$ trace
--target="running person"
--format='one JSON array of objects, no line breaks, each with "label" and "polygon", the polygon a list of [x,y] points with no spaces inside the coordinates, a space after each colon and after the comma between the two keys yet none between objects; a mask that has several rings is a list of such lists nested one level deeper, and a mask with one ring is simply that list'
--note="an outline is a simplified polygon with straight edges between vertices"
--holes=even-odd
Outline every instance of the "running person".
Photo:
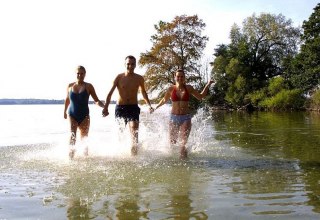
[{"label": "running person", "polygon": [[[82,66],[78,66],[76,70],[77,70],[77,78],[76,82],[70,83],[67,88],[67,94],[64,105],[65,105],[64,110],[64,117],[65,119],[69,118],[71,135],[70,140],[70,147],[69,156],[71,159],[74,157],[75,151],[74,146],[76,142],[77,127],[80,131],[80,135],[81,139],[88,136],[90,124],[89,108],[88,103],[89,105],[89,96],[91,95],[96,104],[100,106],[100,107],[104,107],[103,103],[99,100],[97,96],[94,88],[92,84],[85,82],[84,79],[86,75],[86,69]],[[88,149],[86,148],[85,154],[88,155]]]},{"label": "running person", "polygon": [[210,80],[206,85],[201,93],[200,93],[191,86],[186,84],[185,74],[183,70],[180,69],[175,72],[175,85],[170,86],[163,97],[158,104],[155,109],[157,109],[171,99],[172,103],[171,113],[170,118],[169,124],[169,128],[170,144],[176,144],[179,137],[180,137],[180,158],[182,159],[187,158],[187,152],[186,145],[191,129],[191,119],[192,117],[190,113],[189,106],[190,97],[191,95],[200,100],[204,98],[207,95],[210,85],[214,82]]},{"label": "running person", "polygon": [[102,113],[104,117],[109,115],[108,109],[111,99],[113,93],[116,88],[118,89],[119,95],[115,109],[115,117],[120,120],[124,120],[125,124],[129,124],[130,131],[132,143],[131,151],[132,155],[136,155],[138,151],[138,139],[139,121],[140,109],[138,105],[138,99],[137,97],[139,88],[145,101],[149,105],[150,111],[154,111],[152,107],[145,89],[145,85],[144,78],[140,75],[135,73],[134,70],[136,66],[136,61],[135,57],[130,55],[125,58],[125,64],[126,70],[124,73],[118,74],[114,80],[113,85],[108,94],[106,99],[106,103]]}]

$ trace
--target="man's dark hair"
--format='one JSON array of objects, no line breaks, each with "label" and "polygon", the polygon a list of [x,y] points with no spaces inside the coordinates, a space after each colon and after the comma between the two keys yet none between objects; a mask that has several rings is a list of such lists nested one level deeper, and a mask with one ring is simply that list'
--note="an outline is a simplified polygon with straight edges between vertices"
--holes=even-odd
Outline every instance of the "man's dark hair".
[{"label": "man's dark hair", "polygon": [[84,71],[86,74],[86,70],[84,66],[79,65],[78,67],[77,65],[77,70],[81,70],[80,69]]},{"label": "man's dark hair", "polygon": [[136,64],[136,58],[134,56],[130,55],[128,55],[125,59],[125,60],[128,59],[133,59]]},{"label": "man's dark hair", "polygon": [[183,73],[185,76],[185,73],[183,69],[179,69],[175,72],[177,73],[180,72],[178,73]]}]

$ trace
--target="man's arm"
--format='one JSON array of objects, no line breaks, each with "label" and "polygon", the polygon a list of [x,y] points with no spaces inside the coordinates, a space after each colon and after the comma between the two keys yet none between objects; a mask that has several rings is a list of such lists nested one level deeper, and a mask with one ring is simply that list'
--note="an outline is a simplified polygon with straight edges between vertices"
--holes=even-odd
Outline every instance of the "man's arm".
[{"label": "man's arm", "polygon": [[115,79],[113,83],[113,85],[108,94],[106,100],[102,113],[102,114],[104,117],[108,115],[109,115],[108,109],[109,103],[110,105],[112,95],[114,91],[118,84],[118,82],[119,74]]},{"label": "man's arm", "polygon": [[143,77],[141,77],[140,86],[142,95],[145,101],[149,106],[149,110],[152,111],[153,111],[153,108],[152,107],[146,91],[145,88],[145,82]]}]

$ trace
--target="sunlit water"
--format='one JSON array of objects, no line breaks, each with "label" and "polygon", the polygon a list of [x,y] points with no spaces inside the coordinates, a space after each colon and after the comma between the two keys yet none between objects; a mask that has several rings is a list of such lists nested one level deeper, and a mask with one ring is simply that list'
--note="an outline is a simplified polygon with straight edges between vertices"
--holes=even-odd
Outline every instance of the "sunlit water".
[{"label": "sunlit water", "polygon": [[[63,105],[18,105],[13,106],[0,106],[1,127],[0,140],[0,219],[320,219],[320,115],[316,113],[256,113],[252,114],[217,112],[209,114],[201,108],[192,119],[193,125],[188,144],[189,160],[179,160],[178,149],[170,149],[168,142],[168,130],[169,106],[164,106],[151,115],[142,107],[139,137],[139,154],[135,158],[130,155],[130,136],[127,127],[122,132],[114,119],[113,106],[110,107],[111,115],[106,118],[101,117],[101,108],[94,105],[90,106],[91,123],[89,138],[83,142],[77,141],[75,160],[69,161],[68,154],[69,124],[63,117]],[[89,146],[89,156],[85,157],[83,153],[85,146]]]}]

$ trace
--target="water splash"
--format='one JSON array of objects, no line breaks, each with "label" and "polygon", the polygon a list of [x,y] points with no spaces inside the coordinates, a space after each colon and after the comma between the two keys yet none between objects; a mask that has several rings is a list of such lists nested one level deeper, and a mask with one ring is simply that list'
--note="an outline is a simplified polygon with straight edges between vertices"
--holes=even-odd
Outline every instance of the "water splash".
[{"label": "water splash", "polygon": [[[86,158],[84,151],[88,146],[89,152],[89,158],[96,157],[101,157],[111,159],[132,159],[131,152],[131,141],[129,127],[115,121],[112,115],[107,120],[95,118],[91,119],[92,123],[88,138],[81,140],[79,138],[79,134],[77,134],[77,141],[75,146],[76,152],[75,159],[81,159]],[[170,106],[166,106],[150,114],[146,109],[142,108],[140,119],[139,134],[139,153],[138,157],[146,159],[147,158],[172,157],[179,158],[179,147],[175,146],[171,148],[169,142],[169,128]],[[189,153],[203,154],[207,154],[217,142],[214,138],[215,132],[211,115],[203,108],[198,110],[192,119],[192,127],[187,146]],[[67,164],[69,160],[68,155],[69,148],[68,143],[69,134],[66,130],[63,135],[53,137],[54,143],[50,143],[50,148],[33,151],[23,155],[25,160],[32,159],[55,160]]]}]

